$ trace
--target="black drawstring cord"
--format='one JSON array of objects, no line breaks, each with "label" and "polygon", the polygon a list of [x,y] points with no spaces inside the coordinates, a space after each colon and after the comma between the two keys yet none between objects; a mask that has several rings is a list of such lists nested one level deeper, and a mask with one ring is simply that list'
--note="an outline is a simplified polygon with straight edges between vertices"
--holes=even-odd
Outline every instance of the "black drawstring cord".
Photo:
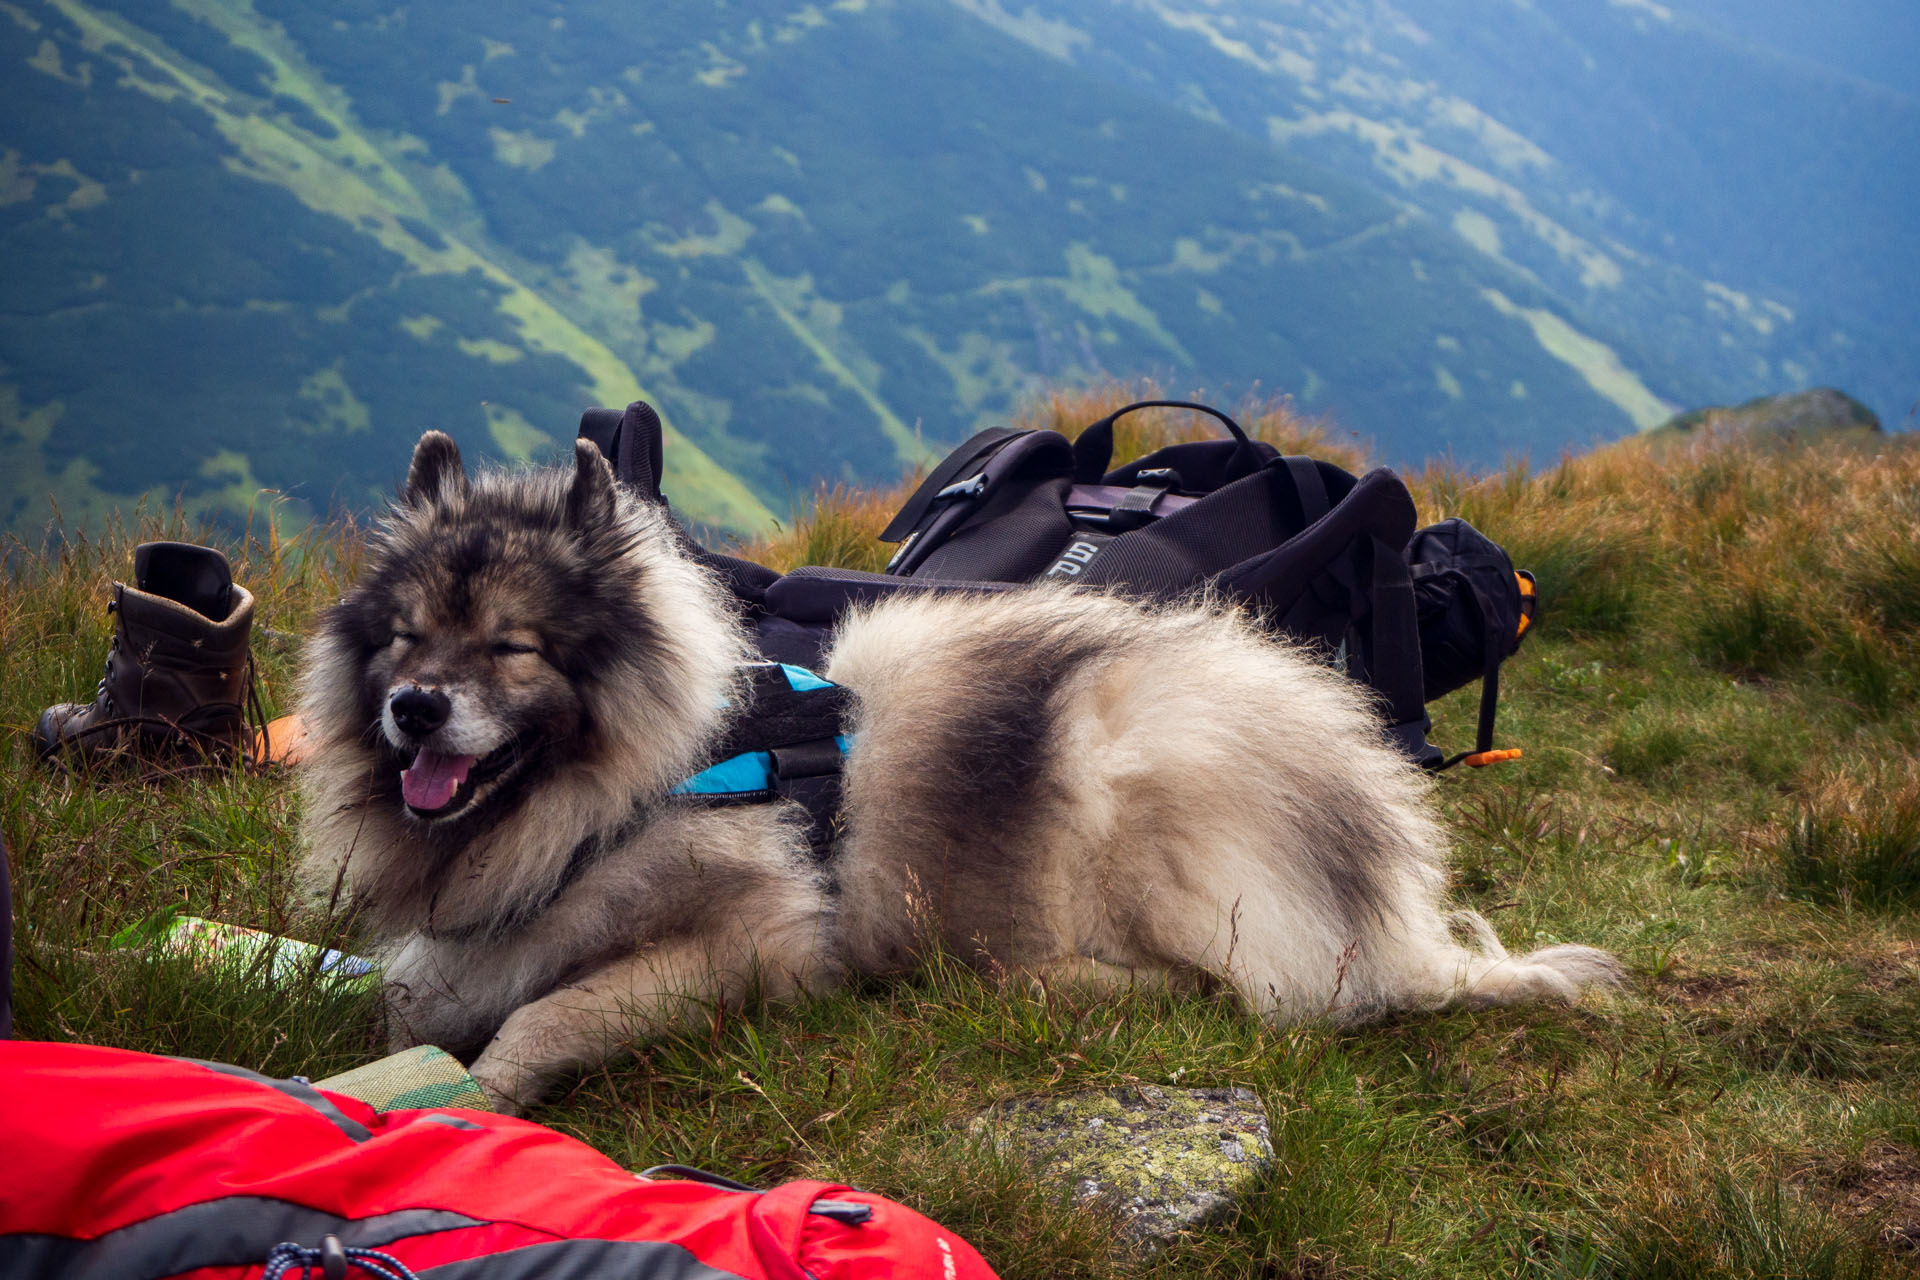
[{"label": "black drawstring cord", "polygon": [[350,1268],[357,1267],[377,1280],[420,1280],[416,1273],[392,1255],[372,1249],[343,1246],[337,1237],[330,1235],[323,1238],[319,1248],[310,1249],[293,1242],[284,1242],[274,1246],[267,1257],[261,1280],[285,1280],[298,1268],[298,1280],[308,1280],[316,1267],[324,1280],[346,1280]]}]

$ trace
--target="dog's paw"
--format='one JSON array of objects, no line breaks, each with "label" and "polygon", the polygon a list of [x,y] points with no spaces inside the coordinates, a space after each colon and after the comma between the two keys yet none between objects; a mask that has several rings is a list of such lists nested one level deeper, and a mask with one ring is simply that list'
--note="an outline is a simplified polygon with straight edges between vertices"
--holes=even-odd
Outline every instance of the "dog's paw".
[{"label": "dog's paw", "polygon": [[469,1074],[485,1096],[491,1110],[504,1115],[523,1116],[539,1101],[543,1091],[538,1080],[522,1068],[485,1054],[469,1068]]},{"label": "dog's paw", "polygon": [[526,1115],[532,1103],[476,1074],[475,1081],[486,1098],[490,1110],[500,1114],[519,1117]]},{"label": "dog's paw", "polygon": [[481,1092],[485,1095],[490,1110],[499,1114],[516,1117],[524,1117],[530,1108],[519,1099],[490,1087],[484,1083],[480,1083]]}]

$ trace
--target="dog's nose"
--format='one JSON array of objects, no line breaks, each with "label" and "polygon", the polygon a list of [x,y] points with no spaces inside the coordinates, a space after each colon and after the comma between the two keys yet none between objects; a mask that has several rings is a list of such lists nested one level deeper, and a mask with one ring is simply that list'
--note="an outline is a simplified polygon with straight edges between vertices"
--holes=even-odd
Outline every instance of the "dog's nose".
[{"label": "dog's nose", "polygon": [[451,700],[442,692],[411,686],[396,692],[390,697],[389,708],[395,723],[403,732],[413,737],[423,737],[432,733],[446,723],[451,711]]}]

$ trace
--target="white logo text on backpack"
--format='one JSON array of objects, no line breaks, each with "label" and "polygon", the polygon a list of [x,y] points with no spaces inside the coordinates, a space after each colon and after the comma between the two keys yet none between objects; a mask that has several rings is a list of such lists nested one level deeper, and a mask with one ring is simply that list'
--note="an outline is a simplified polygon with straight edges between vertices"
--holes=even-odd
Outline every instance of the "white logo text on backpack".
[{"label": "white logo text on backpack", "polygon": [[1049,577],[1060,576],[1077,576],[1098,552],[1099,545],[1091,542],[1083,541],[1074,541],[1043,576]]}]

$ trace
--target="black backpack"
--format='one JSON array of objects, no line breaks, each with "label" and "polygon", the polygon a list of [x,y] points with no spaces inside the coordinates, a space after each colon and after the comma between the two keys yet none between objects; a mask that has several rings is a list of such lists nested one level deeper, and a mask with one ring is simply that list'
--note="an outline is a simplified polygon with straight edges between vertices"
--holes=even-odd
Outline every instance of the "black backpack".
[{"label": "black backpack", "polygon": [[[1376,469],[1359,478],[1328,462],[1280,454],[1217,409],[1186,401],[1142,401],[1111,412],[1071,441],[1056,431],[992,428],[961,444],[925,479],[880,537],[898,546],[884,574],[808,566],[784,574],[689,543],[689,549],[724,575],[754,622],[761,649],[771,659],[813,667],[837,617],[852,605],[909,589],[996,591],[1049,577],[1146,598],[1174,598],[1209,589],[1250,608],[1263,624],[1310,646],[1377,695],[1391,740],[1428,769],[1485,764],[1519,754],[1492,750],[1498,667],[1515,650],[1533,612],[1532,578],[1516,573],[1500,547],[1457,518],[1419,531],[1412,496],[1392,470]],[[624,412],[589,410],[580,433],[600,444],[623,481],[661,503],[658,417],[638,402]],[[1127,413],[1154,406],[1208,413],[1225,425],[1229,438],[1176,444],[1110,470],[1114,422]],[[1427,741],[1426,703],[1479,677],[1484,684],[1475,750],[1449,758]]]}]

